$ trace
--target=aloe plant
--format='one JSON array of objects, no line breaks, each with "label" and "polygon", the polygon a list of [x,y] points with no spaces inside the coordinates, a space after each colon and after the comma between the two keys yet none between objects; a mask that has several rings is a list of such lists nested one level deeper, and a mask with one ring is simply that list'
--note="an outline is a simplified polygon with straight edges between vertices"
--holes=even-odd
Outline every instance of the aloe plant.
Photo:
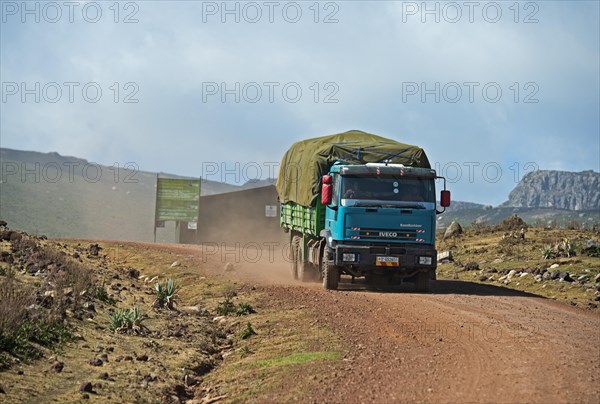
[{"label": "aloe plant", "polygon": [[169,278],[163,283],[159,282],[155,284],[156,299],[153,306],[160,307],[165,307],[171,310],[173,309],[176,302],[176,294],[179,287],[175,285],[173,279]]}]

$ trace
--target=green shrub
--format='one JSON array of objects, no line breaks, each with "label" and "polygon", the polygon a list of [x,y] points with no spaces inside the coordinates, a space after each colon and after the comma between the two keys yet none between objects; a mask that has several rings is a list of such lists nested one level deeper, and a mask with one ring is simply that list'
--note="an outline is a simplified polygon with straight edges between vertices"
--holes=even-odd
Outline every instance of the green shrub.
[{"label": "green shrub", "polygon": [[590,257],[600,257],[600,246],[598,245],[597,245],[585,249],[585,253]]},{"label": "green shrub", "polygon": [[94,291],[94,297],[98,300],[107,303],[113,306],[116,302],[114,298],[110,297],[108,293],[104,287],[96,287]]},{"label": "green shrub", "polygon": [[256,335],[256,333],[252,326],[250,322],[249,321],[246,325],[246,327],[240,332],[239,337],[242,339],[247,339],[251,337],[252,335]]},{"label": "green shrub", "polygon": [[218,315],[223,316],[233,313],[237,310],[235,306],[229,297],[226,297],[224,301],[219,302],[215,310],[216,311]]},{"label": "green shrub", "polygon": [[164,284],[159,282],[155,284],[155,291],[157,296],[153,305],[156,307],[165,307],[171,310],[173,309],[176,302],[175,296],[179,287],[175,285],[173,279],[169,278]]},{"label": "green shrub", "polygon": [[545,259],[546,260],[555,258],[555,254],[551,246],[549,245],[544,245],[541,250],[542,255],[543,259]]},{"label": "green shrub", "polygon": [[142,323],[147,317],[140,312],[138,307],[135,306],[131,309],[126,310],[124,309],[117,309],[111,314],[110,321],[110,328],[112,331],[131,334],[140,334],[147,329]]},{"label": "green shrub", "polygon": [[247,303],[240,303],[236,309],[236,312],[237,316],[243,316],[251,314],[256,312],[252,306]]}]

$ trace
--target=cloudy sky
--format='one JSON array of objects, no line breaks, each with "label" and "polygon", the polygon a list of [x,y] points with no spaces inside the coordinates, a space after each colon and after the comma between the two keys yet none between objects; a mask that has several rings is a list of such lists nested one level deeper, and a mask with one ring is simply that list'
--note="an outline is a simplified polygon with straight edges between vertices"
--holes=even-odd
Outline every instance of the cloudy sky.
[{"label": "cloudy sky", "polygon": [[333,2],[204,2],[196,1],[76,2],[2,2],[1,34],[1,147],[74,155],[105,165],[135,163],[142,169],[237,182],[269,175],[269,170],[293,141],[357,128],[423,147],[437,170],[449,178],[454,199],[499,205],[522,176],[534,168],[576,171],[600,169],[599,8],[598,1],[464,2],[339,1]]}]

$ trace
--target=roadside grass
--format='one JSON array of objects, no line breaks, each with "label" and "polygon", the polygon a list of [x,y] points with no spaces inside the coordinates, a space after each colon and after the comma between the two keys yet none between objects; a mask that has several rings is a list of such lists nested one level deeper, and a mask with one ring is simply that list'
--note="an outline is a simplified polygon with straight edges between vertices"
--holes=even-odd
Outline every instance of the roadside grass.
[{"label": "roadside grass", "polygon": [[273,368],[283,366],[302,364],[320,361],[334,361],[342,359],[341,352],[304,352],[300,353],[291,354],[287,356],[262,360],[257,361],[251,365],[260,368]]},{"label": "roadside grass", "polygon": [[[314,376],[319,374],[319,368],[342,360],[343,344],[332,332],[325,328],[313,323],[314,315],[309,309],[285,308],[264,308],[266,297],[259,294],[248,295],[240,294],[242,298],[249,300],[256,309],[256,313],[250,315],[251,324],[256,333],[251,338],[238,340],[236,349],[225,357],[222,365],[206,376],[206,383],[218,389],[219,394],[227,395],[228,399],[234,402],[251,402],[273,401],[285,402],[304,399],[309,389],[317,383]],[[241,329],[245,327],[246,320],[237,326]],[[290,376],[294,381],[293,386],[289,384]],[[230,317],[237,323],[236,317]]]}]

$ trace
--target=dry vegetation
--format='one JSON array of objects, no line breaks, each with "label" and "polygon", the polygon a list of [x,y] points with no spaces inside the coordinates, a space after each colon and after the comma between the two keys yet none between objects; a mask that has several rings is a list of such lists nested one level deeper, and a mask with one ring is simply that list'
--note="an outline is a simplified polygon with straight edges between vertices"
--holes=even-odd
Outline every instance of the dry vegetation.
[{"label": "dry vegetation", "polygon": [[532,293],[561,301],[584,309],[597,310],[600,305],[600,233],[596,230],[584,230],[573,228],[531,227],[514,215],[496,226],[475,225],[467,229],[461,234],[439,242],[438,251],[451,251],[454,262],[446,262],[438,265],[438,278],[457,279],[497,285]]}]

